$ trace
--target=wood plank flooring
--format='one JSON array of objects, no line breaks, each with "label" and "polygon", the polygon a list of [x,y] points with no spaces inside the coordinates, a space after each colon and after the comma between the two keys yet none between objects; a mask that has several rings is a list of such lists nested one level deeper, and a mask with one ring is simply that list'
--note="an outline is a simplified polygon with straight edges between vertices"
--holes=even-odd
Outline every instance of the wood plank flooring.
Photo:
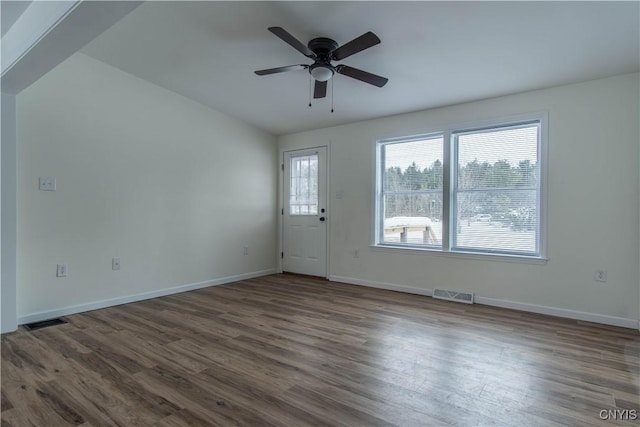
[{"label": "wood plank flooring", "polygon": [[[451,303],[425,297],[341,284],[296,275],[275,275],[65,317],[70,323],[34,331],[19,330],[1,337],[1,426],[115,425],[119,426],[252,425],[315,426],[448,426],[503,425],[523,426],[576,425],[640,425],[640,335],[636,331],[482,306]],[[601,410],[607,414],[621,419],[601,420]]]}]

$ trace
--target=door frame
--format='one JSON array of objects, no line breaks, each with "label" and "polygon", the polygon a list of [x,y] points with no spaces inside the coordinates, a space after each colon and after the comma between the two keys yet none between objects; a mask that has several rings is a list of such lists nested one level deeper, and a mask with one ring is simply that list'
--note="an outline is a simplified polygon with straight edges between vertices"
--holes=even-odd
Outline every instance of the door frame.
[{"label": "door frame", "polygon": [[325,278],[329,278],[331,274],[330,265],[330,250],[331,244],[330,242],[332,217],[331,204],[331,184],[330,179],[331,175],[330,170],[331,169],[330,144],[324,145],[300,146],[294,146],[283,148],[279,148],[278,153],[278,215],[279,219],[278,224],[278,249],[276,254],[277,264],[277,272],[283,273],[283,260],[281,256],[284,250],[284,211],[285,207],[284,194],[284,167],[285,157],[287,153],[296,152],[302,152],[320,148],[326,148],[326,173],[325,184],[327,189],[326,204],[327,217],[326,226],[326,274]]}]

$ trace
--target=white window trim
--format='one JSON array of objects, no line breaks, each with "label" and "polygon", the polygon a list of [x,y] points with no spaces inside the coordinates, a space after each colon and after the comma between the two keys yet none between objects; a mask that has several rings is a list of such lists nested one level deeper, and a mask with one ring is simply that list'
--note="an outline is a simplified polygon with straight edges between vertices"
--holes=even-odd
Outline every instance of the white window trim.
[{"label": "white window trim", "polygon": [[[480,121],[449,125],[436,130],[432,129],[422,133],[418,132],[407,136],[396,136],[374,139],[373,144],[373,194],[371,247],[378,250],[403,253],[425,254],[461,258],[495,260],[531,263],[544,263],[548,260],[547,243],[548,217],[548,205],[547,201],[548,187],[547,181],[548,169],[548,112],[536,112]],[[452,250],[450,228],[452,223],[451,200],[453,189],[452,185],[453,173],[451,166],[451,157],[454,151],[453,134],[487,128],[498,128],[504,126],[508,126],[534,121],[540,121],[540,132],[538,144],[540,169],[539,214],[539,255],[534,255],[484,251]],[[444,140],[443,165],[443,189],[442,249],[426,246],[405,244],[401,245],[380,242],[380,214],[379,210],[382,187],[382,179],[380,159],[380,149],[385,143],[423,139],[442,135]]]}]

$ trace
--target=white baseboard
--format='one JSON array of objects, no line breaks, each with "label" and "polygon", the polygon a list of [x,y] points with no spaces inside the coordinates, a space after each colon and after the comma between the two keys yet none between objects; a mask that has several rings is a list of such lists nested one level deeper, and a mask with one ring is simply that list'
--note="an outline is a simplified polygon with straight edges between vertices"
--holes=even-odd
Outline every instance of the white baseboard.
[{"label": "white baseboard", "polygon": [[[640,330],[640,323],[638,320],[605,315],[572,310],[517,302],[499,299],[483,297],[475,295],[474,302],[479,304],[511,309],[566,318]],[[330,275],[328,280],[344,283],[402,292],[428,296],[432,296],[433,290],[388,283],[371,281],[348,277]]]},{"label": "white baseboard", "polygon": [[[268,269],[259,271],[221,278],[132,295],[104,300],[57,309],[33,313],[18,317],[18,324],[24,324],[77,313],[83,312],[169,295],[268,275],[277,273],[277,269]],[[558,308],[491,298],[475,296],[475,302],[480,304],[554,316],[640,330],[640,321],[631,319]],[[419,288],[383,282],[371,281],[348,277],[330,275],[329,280],[337,282],[427,296],[432,296],[432,289]]]},{"label": "white baseboard", "polygon": [[168,288],[127,296],[108,299],[51,310],[43,311],[29,314],[18,317],[18,324],[22,324],[40,321],[67,315],[99,309],[139,301],[173,294],[234,282],[268,275],[277,273],[275,268],[215,279]]},{"label": "white baseboard", "polygon": [[505,300],[477,296],[473,299],[479,304],[505,308],[541,314],[597,323],[634,329],[639,329],[640,325],[637,320],[606,315],[585,312],[539,305],[523,303]]},{"label": "white baseboard", "polygon": [[382,289],[395,291],[426,296],[432,296],[433,290],[429,289],[418,288],[401,285],[382,282],[377,282],[348,277],[330,275],[328,279],[332,281],[362,286]]}]

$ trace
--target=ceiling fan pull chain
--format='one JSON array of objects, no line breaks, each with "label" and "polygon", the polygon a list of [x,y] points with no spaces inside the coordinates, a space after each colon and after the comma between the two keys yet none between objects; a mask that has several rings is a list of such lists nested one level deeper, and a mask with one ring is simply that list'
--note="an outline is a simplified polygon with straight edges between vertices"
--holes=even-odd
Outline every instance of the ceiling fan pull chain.
[{"label": "ceiling fan pull chain", "polygon": [[311,77],[311,75],[309,75],[309,102],[308,106],[311,107],[312,107],[311,99],[312,95],[313,80]]},{"label": "ceiling fan pull chain", "polygon": [[334,80],[336,79],[331,79],[331,103],[332,101],[331,109],[331,113],[335,112],[334,111]]}]

